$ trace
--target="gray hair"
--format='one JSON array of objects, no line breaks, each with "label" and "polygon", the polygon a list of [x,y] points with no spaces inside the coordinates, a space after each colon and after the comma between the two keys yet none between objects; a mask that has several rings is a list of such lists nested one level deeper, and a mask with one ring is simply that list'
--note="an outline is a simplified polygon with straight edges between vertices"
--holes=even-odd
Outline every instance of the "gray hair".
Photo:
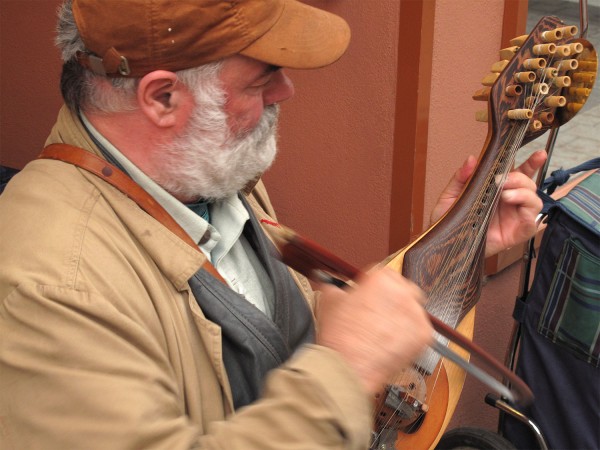
[{"label": "gray hair", "polygon": [[[57,34],[55,43],[61,52],[63,63],[60,85],[62,96],[67,106],[73,111],[89,109],[99,112],[109,113],[131,111],[136,109],[136,92],[140,78],[107,77],[96,74],[80,65],[77,59],[77,53],[87,51],[81,38],[74,19],[71,0],[65,0],[58,10]],[[222,61],[217,61],[194,68],[182,70],[176,72],[178,78],[187,88],[194,89],[202,84],[210,86],[218,84],[218,75],[222,65]]]}]

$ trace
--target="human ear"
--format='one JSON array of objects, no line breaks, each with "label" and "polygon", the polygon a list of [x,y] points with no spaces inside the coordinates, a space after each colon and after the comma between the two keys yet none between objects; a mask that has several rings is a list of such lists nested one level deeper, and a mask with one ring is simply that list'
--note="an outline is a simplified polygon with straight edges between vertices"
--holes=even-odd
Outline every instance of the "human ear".
[{"label": "human ear", "polygon": [[177,82],[177,75],[172,72],[159,70],[151,72],[140,79],[137,91],[137,99],[141,112],[156,126],[162,128],[176,126],[181,110],[182,96],[185,95],[182,84]]}]

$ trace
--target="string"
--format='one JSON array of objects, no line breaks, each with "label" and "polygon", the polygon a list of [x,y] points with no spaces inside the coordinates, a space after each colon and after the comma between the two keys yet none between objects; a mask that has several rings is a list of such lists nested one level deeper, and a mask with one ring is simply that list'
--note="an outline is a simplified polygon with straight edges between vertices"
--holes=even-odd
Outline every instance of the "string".
[{"label": "string", "polygon": [[[451,247],[450,251],[444,254],[440,267],[444,268],[437,279],[444,282],[436,282],[428,293],[429,303],[442,311],[427,310],[452,327],[456,327],[465,302],[465,295],[460,295],[463,290],[468,290],[473,284],[473,278],[480,275],[474,271],[469,269],[476,258],[480,257],[490,221],[497,210],[502,189],[509,173],[514,164],[517,151],[521,146],[530,125],[531,119],[518,121],[511,128],[492,165],[483,183],[484,188],[477,195],[462,226],[456,231],[461,236],[468,236],[472,238],[472,245],[468,246],[466,254],[462,255],[464,247],[455,242]],[[548,84],[548,92],[544,94],[546,81],[550,73],[543,69],[539,71],[538,90],[534,92],[533,83],[526,83],[521,108],[541,112],[551,109],[543,106],[543,98],[560,92],[561,88],[552,83]],[[440,356],[429,350],[425,360],[420,359],[418,365],[430,367],[437,365]],[[548,54],[546,68],[551,68],[555,57]],[[441,371],[439,367],[435,372],[434,389]],[[406,384],[402,377],[398,377],[393,383]],[[382,435],[385,425],[379,433],[373,433],[377,439]],[[437,339],[447,344],[447,340],[437,335]],[[390,417],[385,424],[389,425],[394,418]],[[437,302],[445,297],[451,301]],[[457,259],[459,264],[449,264]],[[405,400],[409,394],[405,393]],[[459,302],[455,303],[456,298]]]},{"label": "string", "polygon": [[[483,195],[489,193],[490,189],[494,189],[494,197],[491,202],[493,207],[489,209],[483,221],[475,227],[479,231],[475,238],[476,245],[471,246],[472,251],[467,254],[463,261],[469,261],[473,259],[473,253],[478,250],[481,243],[485,236],[486,227],[480,225],[487,223],[494,213],[497,206],[497,196],[500,194],[510,168],[513,165],[516,153],[522,142],[528,126],[529,122],[512,129],[512,133],[507,140],[509,144],[499,152],[499,157],[496,162],[495,166],[487,180],[484,184],[488,186]],[[479,208],[477,203],[483,201],[480,196],[475,203],[476,207],[468,217],[466,223],[468,224],[473,220],[477,221],[473,214],[479,215]],[[540,98],[544,95],[541,88],[534,98],[532,109],[536,109],[540,103]],[[455,246],[456,251],[451,251],[446,260],[453,260],[456,256],[459,247]],[[546,72],[542,71],[543,76],[539,83],[545,83]],[[433,291],[429,297],[436,297],[437,292]],[[466,278],[463,278],[459,284],[465,285]],[[438,290],[446,287],[438,284]],[[455,270],[457,266],[453,266],[451,270]],[[458,273],[468,274],[459,270]],[[526,93],[525,98],[529,97]],[[501,176],[499,180],[496,177]],[[448,275],[444,273],[441,275]]]},{"label": "string", "polygon": [[[457,307],[452,300],[463,297],[459,295],[460,291],[471,286],[473,277],[478,276],[474,271],[466,270],[470,266],[477,253],[481,253],[481,246],[486,235],[487,227],[498,206],[498,199],[501,193],[508,174],[514,163],[516,154],[522,143],[530,121],[522,121],[511,128],[509,134],[484,182],[485,189],[478,195],[468,214],[464,224],[458,231],[462,235],[471,228],[476,230],[475,235],[467,233],[473,237],[473,245],[468,246],[468,251],[464,257],[458,258],[460,262],[458,266],[447,263],[456,260],[463,247],[456,245],[452,246],[450,252],[444,256],[444,261],[441,265],[444,269],[439,278],[445,283],[436,283],[428,295],[433,302],[445,295],[450,301],[441,303],[443,312],[435,315],[454,328],[457,324],[462,307],[460,303]],[[543,91],[541,87],[534,96],[533,104],[528,106],[533,110],[537,109],[543,95]],[[427,362],[420,361],[420,365],[430,366],[441,357],[428,350],[429,355]],[[450,283],[451,289],[448,293],[448,279],[452,279],[451,272],[460,274],[457,281]],[[482,206],[487,204],[492,205],[485,210],[485,215],[481,217]],[[547,74],[544,70],[540,83],[545,83]],[[524,99],[529,97],[527,84]],[[485,199],[490,193],[494,193],[491,199]],[[438,369],[434,387],[440,374]],[[389,418],[387,424],[393,419]]]},{"label": "string", "polygon": [[[458,252],[463,248],[458,245],[453,245],[449,253],[445,255],[441,264],[444,269],[438,278],[444,282],[434,284],[433,288],[428,294],[430,301],[435,301],[443,296],[452,299],[460,298],[459,293],[460,289],[456,286],[465,286],[466,277],[476,276],[473,272],[465,269],[470,266],[475,253],[480,251],[482,241],[485,237],[486,228],[475,220],[478,213],[472,208],[459,232],[463,233],[470,228],[477,230],[474,239],[474,245],[470,246],[466,256],[460,259],[460,266],[447,264],[457,258]],[[497,199],[500,194],[503,181],[514,160],[514,155],[519,147],[528,125],[513,128],[507,141],[509,145],[504,146],[497,161],[494,165],[494,169],[487,175],[484,186],[491,186],[494,182],[495,190],[493,197],[485,202],[497,206]],[[448,312],[456,311],[461,312],[459,307],[451,311],[454,301],[441,304],[447,309],[437,316],[454,327],[458,320],[458,312],[452,321],[447,320],[449,316]],[[431,351],[425,362],[419,361],[419,366],[432,366],[431,362],[440,357]],[[481,223],[487,223],[495,211],[495,207],[489,207]],[[449,272],[459,273],[458,283],[454,282],[450,283],[451,290],[447,293],[448,280],[453,278]],[[476,204],[483,203],[484,196],[490,194],[490,187],[478,194]],[[401,385],[406,384],[405,377],[397,377],[395,382]],[[439,369],[435,372],[434,389],[440,374]],[[388,417],[386,424],[390,424],[395,417]],[[496,182],[499,172],[502,176],[503,180]],[[507,148],[508,147],[509,156],[506,156]]]}]

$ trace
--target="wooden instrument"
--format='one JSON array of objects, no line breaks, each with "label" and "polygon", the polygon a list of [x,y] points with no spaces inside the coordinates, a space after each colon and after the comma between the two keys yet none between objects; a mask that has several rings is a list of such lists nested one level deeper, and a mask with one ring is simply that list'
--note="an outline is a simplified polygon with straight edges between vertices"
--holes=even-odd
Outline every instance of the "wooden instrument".
[{"label": "wooden instrument", "polygon": [[[492,66],[491,73],[483,79],[484,88],[474,94],[474,99],[487,101],[487,110],[477,114],[476,120],[488,122],[488,134],[475,172],[450,210],[411,244],[389,258],[386,264],[419,285],[428,295],[427,311],[453,328],[472,338],[474,318],[474,307],[480,296],[486,235],[490,220],[495,211],[504,180],[513,166],[517,149],[549,129],[566,123],[579,111],[589,96],[596,77],[598,63],[595,50],[588,41],[575,38],[577,27],[564,25],[559,18],[547,16],[541,19],[530,34],[513,39],[509,48],[500,51],[500,61]],[[441,437],[456,407],[465,379],[464,371],[432,351],[427,351],[412,368],[398,374],[375,399],[375,424],[371,449],[432,449]],[[441,335],[438,340],[448,343]]]}]

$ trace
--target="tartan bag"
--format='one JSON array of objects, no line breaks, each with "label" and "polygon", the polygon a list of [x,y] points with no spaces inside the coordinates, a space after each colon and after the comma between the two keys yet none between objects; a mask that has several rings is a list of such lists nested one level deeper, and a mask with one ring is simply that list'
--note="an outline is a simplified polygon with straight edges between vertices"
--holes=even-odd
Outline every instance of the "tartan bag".
[{"label": "tartan bag", "polygon": [[[550,449],[600,449],[600,170],[596,170],[558,201],[543,195],[548,212],[547,225],[540,248],[533,283],[525,302],[519,299],[515,307],[514,318],[521,323],[521,337],[516,372],[532,389],[535,396],[533,406],[521,411],[538,425]],[[507,415],[503,425],[503,435],[519,449],[534,449],[539,448],[532,432],[522,423]]]}]

